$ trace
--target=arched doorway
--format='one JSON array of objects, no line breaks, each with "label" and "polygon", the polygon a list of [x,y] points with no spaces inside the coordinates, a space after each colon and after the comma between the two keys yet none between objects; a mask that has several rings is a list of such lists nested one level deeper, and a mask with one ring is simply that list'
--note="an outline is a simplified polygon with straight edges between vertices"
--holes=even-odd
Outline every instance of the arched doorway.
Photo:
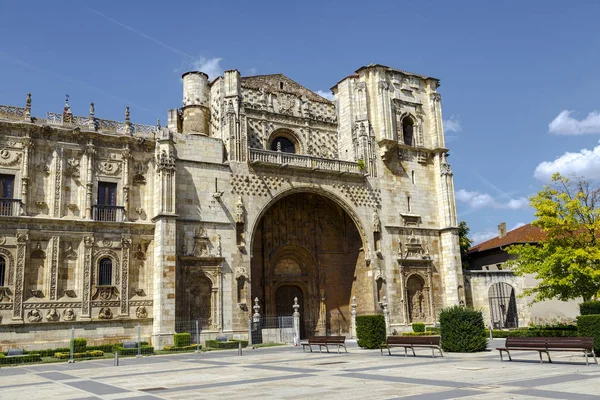
[{"label": "arched doorway", "polygon": [[252,298],[258,297],[262,306],[261,313],[266,316],[291,315],[294,296],[298,297],[301,316],[304,323],[303,329],[307,335],[331,333],[332,326],[329,320],[334,313],[337,321],[348,321],[336,327],[336,333],[350,333],[350,307],[352,296],[356,296],[360,312],[371,312],[375,310],[373,277],[369,275],[370,269],[366,268],[362,239],[353,220],[338,204],[326,197],[315,193],[302,192],[288,195],[280,199],[268,208],[255,227],[252,242],[252,284],[251,288]]},{"label": "arched doorway", "polygon": [[489,296],[490,314],[492,327],[496,329],[513,328],[518,327],[518,317],[515,292],[514,288],[510,284],[503,282],[492,284],[489,290]]},{"label": "arched doorway", "polygon": [[409,277],[406,284],[407,288],[408,307],[408,311],[410,322],[428,322],[429,316],[430,317],[428,295],[425,280],[420,275],[414,274]]}]

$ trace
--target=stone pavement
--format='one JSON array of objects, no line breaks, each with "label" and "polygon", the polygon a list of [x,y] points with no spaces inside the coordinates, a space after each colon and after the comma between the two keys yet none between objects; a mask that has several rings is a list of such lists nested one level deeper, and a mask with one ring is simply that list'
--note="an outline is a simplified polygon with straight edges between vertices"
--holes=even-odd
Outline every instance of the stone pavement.
[{"label": "stone pavement", "polygon": [[[245,349],[243,356],[237,356],[237,350],[121,359],[118,367],[113,366],[113,360],[84,361],[73,364],[63,363],[0,368],[0,399],[34,398],[47,400],[56,399],[213,399],[246,399],[250,398],[291,399],[317,398],[328,399],[431,399],[436,400],[462,398],[477,399],[541,399],[545,398],[578,400],[600,399],[600,365],[586,365],[582,355],[573,353],[552,353],[553,363],[540,364],[537,352],[515,352],[512,362],[501,362],[496,351],[473,354],[447,354],[443,357],[431,358],[431,352],[426,349],[417,350],[417,357],[404,357],[402,349],[392,349],[393,356],[381,356],[378,350],[361,350],[351,341],[348,354],[302,352],[302,348],[289,346],[251,350]],[[490,348],[503,342],[495,341]]]}]

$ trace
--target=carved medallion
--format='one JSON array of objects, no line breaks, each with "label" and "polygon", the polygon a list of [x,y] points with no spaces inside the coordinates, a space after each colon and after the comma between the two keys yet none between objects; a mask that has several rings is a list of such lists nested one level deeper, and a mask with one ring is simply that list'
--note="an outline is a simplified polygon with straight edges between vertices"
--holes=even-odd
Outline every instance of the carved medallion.
[{"label": "carved medallion", "polygon": [[98,318],[101,319],[112,319],[113,315],[113,314],[110,308],[106,307],[105,307],[101,309],[98,315]]},{"label": "carved medallion", "polygon": [[10,151],[6,149],[2,149],[1,151],[0,149],[0,165],[5,166],[9,166],[13,165],[17,163],[21,160],[22,154],[23,153]]},{"label": "carved medallion", "polygon": [[27,315],[29,322],[38,322],[42,321],[42,316],[40,312],[36,309],[32,309],[34,310],[29,311]]},{"label": "carved medallion", "polygon": [[6,242],[6,237],[1,235],[0,236],[0,245],[4,245]]},{"label": "carved medallion", "polygon": [[58,321],[60,317],[56,309],[51,309],[46,315],[46,320],[51,322],[56,321]]},{"label": "carved medallion", "polygon": [[139,318],[147,318],[148,316],[148,314],[146,308],[143,306],[141,306],[136,309],[136,317]]},{"label": "carved medallion", "polygon": [[102,161],[98,163],[98,170],[102,173],[106,175],[116,175],[120,170],[121,165],[118,162]]},{"label": "carved medallion", "polygon": [[67,308],[63,313],[63,320],[66,321],[71,321],[75,320],[75,316],[76,317],[73,309],[71,308]]}]

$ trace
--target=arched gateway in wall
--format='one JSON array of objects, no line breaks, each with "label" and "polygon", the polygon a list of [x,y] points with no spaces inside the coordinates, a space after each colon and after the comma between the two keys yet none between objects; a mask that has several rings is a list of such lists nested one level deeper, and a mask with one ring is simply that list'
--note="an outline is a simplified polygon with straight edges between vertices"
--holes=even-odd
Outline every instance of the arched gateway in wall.
[{"label": "arched gateway in wall", "polygon": [[281,197],[266,209],[254,227],[252,240],[251,277],[251,299],[258,298],[262,308],[261,313],[266,316],[292,315],[293,298],[298,297],[303,324],[303,333],[307,335],[316,334],[348,334],[350,329],[350,307],[353,295],[365,310],[375,310],[374,283],[365,262],[363,240],[352,217],[338,204],[326,196],[311,192],[296,192]]}]

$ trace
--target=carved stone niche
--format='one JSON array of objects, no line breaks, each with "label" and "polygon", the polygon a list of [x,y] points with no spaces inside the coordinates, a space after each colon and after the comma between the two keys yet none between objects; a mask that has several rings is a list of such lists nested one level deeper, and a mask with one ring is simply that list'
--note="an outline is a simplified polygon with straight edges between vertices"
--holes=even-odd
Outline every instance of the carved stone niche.
[{"label": "carved stone niche", "polygon": [[413,214],[409,214],[399,213],[402,218],[404,226],[416,226],[416,227],[420,226],[421,222],[422,222],[421,217],[420,215]]},{"label": "carved stone niche", "polygon": [[407,259],[414,260],[431,260],[431,256],[429,252],[429,246],[427,241],[422,241],[422,238],[415,237],[412,232],[411,235],[406,238],[403,243],[401,239],[398,240],[398,259],[401,260]]},{"label": "carved stone niche", "polygon": [[105,301],[114,300],[119,300],[119,293],[117,287],[113,286],[94,286],[93,289],[92,300],[101,300]]}]

